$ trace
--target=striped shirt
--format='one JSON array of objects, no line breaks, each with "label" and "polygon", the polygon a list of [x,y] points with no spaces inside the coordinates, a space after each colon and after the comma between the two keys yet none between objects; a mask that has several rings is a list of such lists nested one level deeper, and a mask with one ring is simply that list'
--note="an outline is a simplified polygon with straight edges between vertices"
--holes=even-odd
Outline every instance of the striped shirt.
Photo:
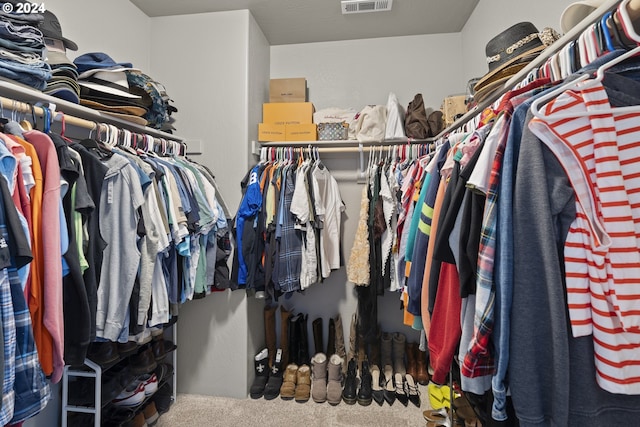
[{"label": "striped shirt", "polygon": [[640,161],[640,113],[621,114],[604,112],[583,117],[553,118],[556,113],[578,113],[611,109],[606,92],[600,83],[581,84],[577,92],[568,91],[542,108],[545,119],[533,119],[530,125],[532,131],[552,150],[564,167],[576,194],[576,217],[571,226],[564,247],[568,310],[574,337],[593,335],[596,373],[598,384],[607,391],[623,394],[640,394],[640,365],[637,360],[640,348],[640,253],[638,249],[640,236],[640,173],[637,166]]}]

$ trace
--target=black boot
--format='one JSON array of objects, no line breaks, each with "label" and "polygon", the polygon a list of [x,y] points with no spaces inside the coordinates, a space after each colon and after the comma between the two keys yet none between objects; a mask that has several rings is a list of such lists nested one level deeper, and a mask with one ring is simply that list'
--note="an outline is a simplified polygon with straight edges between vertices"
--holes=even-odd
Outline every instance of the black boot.
[{"label": "black boot", "polygon": [[323,343],[323,328],[322,319],[323,318],[319,317],[312,322],[312,328],[314,344],[315,351],[313,355],[324,352]]},{"label": "black boot", "polygon": [[302,315],[298,314],[289,317],[288,338],[288,364],[295,364],[300,366],[299,353],[299,340],[300,342],[298,322]]},{"label": "black boot", "polygon": [[334,354],[336,353],[335,342],[336,337],[335,332],[335,322],[333,318],[329,319],[328,333],[328,337],[327,350],[325,354],[329,357]]},{"label": "black boot", "polygon": [[369,369],[369,363],[367,360],[363,360],[360,375],[361,380],[357,398],[358,403],[363,406],[367,406],[371,404],[372,400],[372,376]]},{"label": "black boot", "polygon": [[306,315],[301,315],[298,321],[299,337],[299,344],[298,342],[299,353],[298,351],[299,357],[298,366],[305,365],[310,365],[309,343],[308,332],[308,315],[304,314]]},{"label": "black boot", "polygon": [[268,353],[268,349],[264,348],[261,352],[256,355],[254,359],[255,373],[255,377],[253,382],[250,388],[250,397],[254,399],[258,399],[262,397],[264,393],[265,387],[268,379],[269,373],[268,361],[269,357]]},{"label": "black boot", "polygon": [[357,399],[357,395],[356,391],[357,385],[356,370],[357,362],[355,358],[354,358],[349,361],[348,365],[347,374],[345,381],[344,387],[342,392],[342,396],[345,403],[351,405],[355,404]]},{"label": "black boot", "polygon": [[264,389],[264,398],[267,400],[271,400],[276,398],[279,394],[280,389],[282,385],[283,379],[282,350],[278,349],[275,356],[272,367],[271,367],[268,380]]}]

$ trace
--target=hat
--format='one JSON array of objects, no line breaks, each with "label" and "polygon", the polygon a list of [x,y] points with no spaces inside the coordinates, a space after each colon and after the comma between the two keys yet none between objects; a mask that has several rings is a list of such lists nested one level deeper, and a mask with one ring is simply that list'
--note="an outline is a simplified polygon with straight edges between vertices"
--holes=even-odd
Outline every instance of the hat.
[{"label": "hat", "polygon": [[113,112],[104,111],[105,114],[125,120],[138,125],[145,126],[148,124],[147,120],[141,117],[132,115]]},{"label": "hat", "polygon": [[489,72],[480,79],[473,89],[477,92],[487,85],[516,73],[522,68],[512,67],[517,64],[525,64],[530,62],[543,50],[560,37],[553,29],[547,28],[541,34],[531,22],[522,22],[512,26],[496,36],[488,42],[485,49],[489,68]]},{"label": "hat", "polygon": [[132,63],[117,63],[110,57],[106,54],[101,52],[93,52],[91,53],[84,54],[74,59],[74,63],[77,67],[79,73],[81,73],[80,78],[84,78],[85,74],[88,75],[95,73],[97,71],[107,71],[112,70],[117,71],[121,71],[125,69],[132,69]]},{"label": "hat", "polygon": [[65,48],[75,51],[77,51],[78,47],[76,43],[64,37],[63,38],[61,26],[56,16],[50,11],[46,10],[43,15],[44,15],[44,19],[38,26],[44,37],[60,40],[63,40]]},{"label": "hat", "polygon": [[140,99],[140,96],[130,93],[126,75],[124,71],[98,71],[85,78],[80,77],[78,82],[81,86],[104,93],[124,98]]},{"label": "hat", "polygon": [[562,13],[560,20],[561,29],[565,34],[600,6],[605,3],[605,0],[581,0],[573,3],[566,7]]},{"label": "hat", "polygon": [[72,62],[64,53],[51,50],[48,50],[46,56],[46,62],[50,65],[68,64],[73,66]]},{"label": "hat", "polygon": [[491,82],[488,83],[474,91],[473,99],[478,103],[481,102],[495,90],[500,88],[506,82],[512,77],[525,67],[528,64],[526,63],[521,63],[510,66],[495,75]]},{"label": "hat", "polygon": [[106,111],[111,112],[127,114],[138,116],[142,116],[147,113],[147,109],[138,106],[128,105],[123,105],[113,106],[101,103],[97,101],[83,98],[80,102],[83,105],[94,109]]}]

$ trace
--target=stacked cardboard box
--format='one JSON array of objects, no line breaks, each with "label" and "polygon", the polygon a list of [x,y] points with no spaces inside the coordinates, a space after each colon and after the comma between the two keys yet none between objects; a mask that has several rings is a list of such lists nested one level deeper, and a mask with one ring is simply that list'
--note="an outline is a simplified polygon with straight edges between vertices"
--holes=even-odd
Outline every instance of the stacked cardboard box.
[{"label": "stacked cardboard box", "polygon": [[306,101],[306,81],[303,77],[299,79],[272,79],[270,83],[270,102],[263,104],[263,119],[258,128],[258,141],[313,141],[317,139],[317,131],[316,126],[313,122],[313,104]]}]

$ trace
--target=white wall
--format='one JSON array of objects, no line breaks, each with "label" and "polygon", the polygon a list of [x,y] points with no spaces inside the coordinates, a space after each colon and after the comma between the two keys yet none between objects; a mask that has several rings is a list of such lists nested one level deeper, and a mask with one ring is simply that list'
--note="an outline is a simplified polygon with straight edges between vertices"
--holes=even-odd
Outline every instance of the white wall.
[{"label": "white wall", "polygon": [[550,27],[561,33],[560,24],[560,19],[562,12],[574,0],[542,0],[534,2],[522,0],[480,0],[464,27],[462,33],[462,50],[464,61],[464,77],[465,82],[475,77],[481,77],[489,71],[486,61],[485,49],[487,42],[504,30],[517,23],[526,21],[531,22],[541,31],[544,27]]},{"label": "white wall", "polygon": [[[261,88],[267,78],[268,60],[254,58],[268,58],[268,47],[248,12],[240,11],[153,18],[151,28],[151,74],[165,84],[179,109],[175,125],[180,135],[188,139],[202,141],[203,153],[195,159],[210,167],[215,174],[229,208],[235,211],[240,199],[240,182],[248,167],[249,116],[255,119],[255,107],[248,105],[249,91],[258,83]],[[245,363],[237,363],[248,359],[248,301],[243,291],[231,292],[227,291],[188,303],[181,308],[178,325],[181,346],[178,361],[178,391],[201,394],[246,397],[250,371]],[[249,84],[249,56],[257,66],[251,71],[252,81],[260,77],[260,68],[265,70],[260,81]],[[249,52],[250,35],[253,49]]]},{"label": "white wall", "polygon": [[[309,99],[317,109],[329,107],[351,107],[359,110],[368,104],[386,104],[389,92],[394,92],[405,109],[416,93],[422,93],[427,107],[439,108],[444,97],[465,91],[462,71],[461,34],[399,37],[349,41],[271,46],[271,78],[306,77],[309,91]],[[348,344],[350,318],[358,306],[353,284],[346,280],[345,267],[331,274],[330,278],[323,283],[313,285],[302,294],[297,294],[289,301],[285,303],[288,308],[294,306],[297,312],[309,313],[309,324],[317,317],[322,317],[325,340],[327,335],[328,319],[340,313],[343,319],[346,340]],[[348,259],[358,222],[362,185],[353,180],[339,181],[341,194],[346,207],[343,238],[343,258]],[[383,330],[404,332],[413,340],[418,340],[418,333],[403,325],[398,293],[386,292],[385,296],[378,299],[379,305],[378,317]],[[329,169],[341,176],[352,170],[354,178],[358,162],[358,155],[354,154],[322,155],[323,160]]]},{"label": "white wall", "polygon": [[348,41],[272,46],[271,51],[271,78],[306,77],[309,90],[309,99],[317,109],[329,107],[352,107],[359,110],[368,104],[385,104],[390,90],[396,94],[400,103],[406,107],[416,93],[422,93],[427,107],[439,108],[444,97],[457,93],[464,93],[464,84],[461,66],[463,62],[461,57],[462,39],[459,33],[384,38]]},{"label": "white wall", "polygon": [[81,2],[74,0],[52,0],[46,2],[46,8],[56,15],[61,24],[63,36],[74,41],[78,46],[78,52],[67,51],[67,56],[72,60],[79,55],[90,52],[105,52],[117,62],[131,62],[135,67],[148,72],[150,65],[150,37],[151,19],[128,0],[85,0]]}]

